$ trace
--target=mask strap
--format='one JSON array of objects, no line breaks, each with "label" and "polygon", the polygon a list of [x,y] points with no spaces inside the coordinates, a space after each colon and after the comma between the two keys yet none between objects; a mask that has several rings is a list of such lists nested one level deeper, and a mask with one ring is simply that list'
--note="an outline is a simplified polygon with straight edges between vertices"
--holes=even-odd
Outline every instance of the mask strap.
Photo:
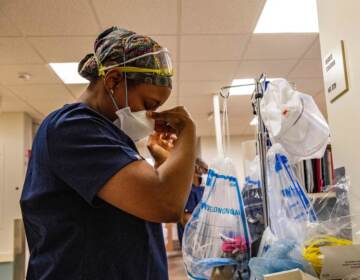
[{"label": "mask strap", "polygon": [[110,94],[109,94],[112,101],[117,111],[118,109],[119,111],[119,108],[113,96],[114,94],[114,90],[112,89],[110,89]]},{"label": "mask strap", "polygon": [[[124,76],[125,92],[125,102],[127,108],[128,106],[128,93],[127,80],[127,76],[126,72],[123,72]],[[126,63],[125,56],[125,49],[124,47],[124,52],[123,56],[124,60],[124,68],[125,66],[125,61]]]}]

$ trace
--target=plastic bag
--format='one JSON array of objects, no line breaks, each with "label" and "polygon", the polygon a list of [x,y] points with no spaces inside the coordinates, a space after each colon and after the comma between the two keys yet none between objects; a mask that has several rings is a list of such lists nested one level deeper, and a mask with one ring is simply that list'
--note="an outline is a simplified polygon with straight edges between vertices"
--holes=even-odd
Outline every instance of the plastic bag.
[{"label": "plastic bag", "polygon": [[330,235],[338,238],[351,240],[354,238],[359,244],[360,238],[360,227],[359,223],[360,219],[360,204],[359,206],[360,197],[356,196],[355,193],[350,193],[350,181],[346,178],[340,178],[335,185],[327,186],[321,196],[313,200],[313,205],[318,217],[318,222],[308,224],[307,231],[308,238],[319,235]]},{"label": "plastic bag", "polygon": [[260,239],[265,228],[264,223],[263,205],[262,198],[262,193],[260,185],[260,181],[254,181],[248,177],[246,177],[245,184],[242,192],[244,203],[246,215],[249,227],[252,240],[254,242]]},{"label": "plastic bag", "polygon": [[287,81],[283,79],[279,79],[270,82],[261,102],[261,115],[265,125],[269,132],[272,143],[277,143],[281,144],[288,155],[291,162],[296,162],[300,160],[322,157],[329,142],[329,138],[330,132],[329,127],[312,97],[297,91],[293,89]]},{"label": "plastic bag", "polygon": [[344,239],[337,238],[333,236],[320,235],[320,236],[315,237],[310,240],[306,241],[305,245],[305,249],[303,251],[304,258],[311,263],[313,267],[317,274],[318,275],[320,275],[323,265],[324,257],[321,252],[319,248],[326,246],[326,247],[333,246],[343,246],[352,245],[352,241]]},{"label": "plastic bag", "polygon": [[326,246],[344,246],[359,243],[360,239],[360,212],[359,197],[358,197],[350,192],[350,184],[348,178],[340,178],[336,184],[331,186],[326,186],[325,192],[313,200],[313,207],[316,212],[318,219],[316,222],[307,224],[307,240],[305,241],[304,256],[309,262],[311,262],[318,275],[320,275],[325,257],[321,253],[320,248]]},{"label": "plastic bag", "polygon": [[304,190],[299,183],[293,172],[285,155],[281,153],[281,147],[275,145],[268,151],[268,189],[270,226],[272,231],[277,238],[293,240],[301,245],[306,237],[308,223],[317,221],[317,217],[308,197]]},{"label": "plastic bag", "polygon": [[258,280],[264,280],[264,275],[279,272],[285,271],[297,268],[314,276],[314,272],[312,268],[309,263],[305,261],[301,254],[301,250],[296,241],[287,239],[285,240],[279,240],[275,241],[263,255],[262,257],[255,257],[250,260],[249,265],[251,272],[256,278]]},{"label": "plastic bag", "polygon": [[226,158],[218,161],[214,166],[209,169],[204,195],[200,204],[196,207],[190,220],[185,227],[183,242],[183,257],[188,276],[194,279],[237,279],[235,278],[227,278],[230,274],[234,275],[239,272],[244,280],[248,278],[248,263],[251,253],[251,240],[245,213],[243,201],[234,166],[230,159]]}]

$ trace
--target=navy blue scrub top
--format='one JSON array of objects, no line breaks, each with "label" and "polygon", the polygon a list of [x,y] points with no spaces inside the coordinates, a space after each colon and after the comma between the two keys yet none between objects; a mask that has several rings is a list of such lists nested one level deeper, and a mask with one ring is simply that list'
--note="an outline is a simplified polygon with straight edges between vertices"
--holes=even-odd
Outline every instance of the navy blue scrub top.
[{"label": "navy blue scrub top", "polygon": [[97,193],[111,177],[128,164],[141,158],[132,140],[106,118],[84,104],[78,103],[65,106],[49,115],[40,126],[33,144],[32,153],[20,202],[30,251],[30,256],[27,280],[69,280],[168,279],[167,264],[162,228],[160,224],[148,222],[116,208],[98,198]]},{"label": "navy blue scrub top", "polygon": [[[200,186],[196,187],[193,183],[192,186],[192,188],[184,210],[185,213],[190,213],[190,214],[194,211],[196,207],[200,202],[203,194],[204,189],[205,188]],[[183,226],[179,223],[177,225],[178,232],[178,236],[180,244],[182,244],[182,239],[184,230]]]}]

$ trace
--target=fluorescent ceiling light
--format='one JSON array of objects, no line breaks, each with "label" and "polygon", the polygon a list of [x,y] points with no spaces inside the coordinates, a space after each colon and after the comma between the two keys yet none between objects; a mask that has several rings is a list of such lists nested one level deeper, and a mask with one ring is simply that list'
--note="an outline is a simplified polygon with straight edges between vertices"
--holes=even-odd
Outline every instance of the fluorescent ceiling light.
[{"label": "fluorescent ceiling light", "polygon": [[49,63],[50,66],[61,80],[66,84],[84,84],[89,83],[89,81],[85,79],[78,74],[78,63]]},{"label": "fluorescent ceiling light", "polygon": [[317,8],[316,0],[267,0],[257,24],[254,33],[312,33],[319,32]]},{"label": "fluorescent ceiling light", "polygon": [[245,85],[241,87],[237,87],[231,88],[229,90],[229,95],[232,96],[250,95],[254,92],[255,88],[255,85],[246,85],[249,84],[254,84],[254,79],[234,79],[232,82],[231,86],[241,85]]},{"label": "fluorescent ceiling light", "polygon": [[[231,86],[242,85],[244,86],[240,87],[234,87],[229,89],[229,95],[232,96],[241,96],[252,95],[255,89],[255,84],[254,86],[255,80],[253,79],[248,79],[250,78],[246,79],[234,79],[232,82]],[[267,78],[266,80],[270,82],[280,78]]]},{"label": "fluorescent ceiling light", "polygon": [[256,126],[258,123],[258,119],[256,115],[251,121],[250,124],[252,126]]}]

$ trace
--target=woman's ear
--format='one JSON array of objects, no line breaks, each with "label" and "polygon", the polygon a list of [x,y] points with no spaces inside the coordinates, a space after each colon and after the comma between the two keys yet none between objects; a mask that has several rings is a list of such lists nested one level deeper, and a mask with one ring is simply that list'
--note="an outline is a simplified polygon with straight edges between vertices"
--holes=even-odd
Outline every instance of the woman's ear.
[{"label": "woman's ear", "polygon": [[124,80],[123,75],[122,73],[114,69],[107,72],[104,78],[104,84],[106,91],[115,90],[123,81]]}]

